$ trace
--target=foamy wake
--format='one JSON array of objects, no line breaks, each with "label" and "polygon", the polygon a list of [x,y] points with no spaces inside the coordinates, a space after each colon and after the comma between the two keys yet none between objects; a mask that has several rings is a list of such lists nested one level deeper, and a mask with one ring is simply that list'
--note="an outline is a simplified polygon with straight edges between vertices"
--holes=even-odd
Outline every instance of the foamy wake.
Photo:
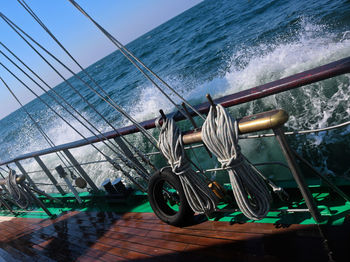
[{"label": "foamy wake", "polygon": [[[238,50],[231,56],[232,64],[234,64],[225,75],[206,82],[187,92],[183,90],[178,90],[188,101],[198,100],[207,93],[211,94],[215,97],[219,97],[230,94],[285,77],[349,56],[350,50],[350,31],[345,31],[341,37],[325,31],[324,27],[305,22],[304,21],[303,30],[300,31],[298,40],[290,43],[280,43],[263,44],[257,47],[246,49]],[[171,103],[152,86],[148,86],[143,89],[139,99],[143,103],[138,103],[136,107],[132,108],[131,112],[134,117],[140,121],[159,115],[158,110],[161,108],[169,112],[174,109]],[[339,99],[346,100],[349,96],[349,92],[344,91],[340,91],[339,95],[331,99],[335,100]],[[180,101],[176,96],[170,95],[178,104]],[[267,100],[264,102],[276,104],[274,99]],[[175,83],[176,86],[180,86],[179,83]]]},{"label": "foamy wake", "polygon": [[[275,80],[324,64],[346,57],[350,52],[350,32],[344,32],[341,36],[328,32],[324,27],[305,22],[299,34],[298,40],[288,43],[284,41],[280,43],[263,44],[257,47],[235,51],[231,57],[232,65],[229,71],[223,76],[207,81],[188,91],[183,88],[177,89],[188,101],[199,101],[207,93],[211,93],[214,97],[218,97],[233,93]],[[303,88],[303,98],[299,102],[297,97],[280,98],[275,96],[263,99],[264,106],[268,108],[284,107],[283,101],[294,103],[305,103],[299,106],[307,108],[308,113],[296,110],[291,116],[288,126],[293,129],[308,128],[317,128],[327,126],[331,122],[341,121],[346,116],[350,116],[350,107],[349,74],[336,81],[339,89],[329,97],[325,91],[327,84],[319,84],[317,89]],[[167,112],[173,111],[174,107],[162,94],[152,86],[140,87],[141,93],[128,109],[134,118],[140,121],[158,116],[160,107]],[[48,131],[49,135],[57,145],[82,138],[65,124],[59,121]],[[105,164],[97,164],[84,167],[98,186],[106,178],[121,175],[109,165]],[[97,152],[89,146],[83,148],[71,150],[80,162],[103,159],[102,155]],[[59,163],[54,155],[46,157],[46,161],[50,163],[51,168]],[[244,150],[249,154],[253,154],[257,145],[250,145],[249,142],[245,142],[248,147]],[[28,164],[30,170],[39,169],[36,163],[32,162]],[[314,136],[316,144],[323,142],[322,136]],[[247,113],[256,112],[252,104],[246,109]],[[173,80],[170,84],[177,87],[183,84]],[[86,130],[73,122],[86,135],[90,134]],[[48,181],[43,173],[40,177],[39,181]],[[176,96],[171,95],[177,104],[181,101]],[[339,113],[338,107],[344,107],[343,113]],[[350,133],[350,127],[343,132]],[[128,120],[122,123],[127,124]]]}]

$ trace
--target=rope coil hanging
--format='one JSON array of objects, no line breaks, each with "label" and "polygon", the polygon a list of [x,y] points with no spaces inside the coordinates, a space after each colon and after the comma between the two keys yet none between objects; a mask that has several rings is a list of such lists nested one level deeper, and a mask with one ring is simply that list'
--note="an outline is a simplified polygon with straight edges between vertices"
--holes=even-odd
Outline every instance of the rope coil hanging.
[{"label": "rope coil hanging", "polygon": [[10,195],[12,199],[19,207],[23,209],[27,209],[29,206],[31,197],[29,195],[16,181],[17,177],[15,171],[11,170],[10,171],[8,176],[6,179],[6,185]]},{"label": "rope coil hanging", "polygon": [[228,169],[230,179],[234,195],[239,208],[244,215],[250,219],[255,220],[259,220],[265,217],[270,208],[270,203],[272,200],[270,193],[265,182],[256,171],[256,169],[249,162],[241,152],[238,142],[238,124],[220,104],[215,106],[211,106],[209,113],[202,127],[202,140],[212,153],[216,155],[223,168]]},{"label": "rope coil hanging", "polygon": [[170,164],[173,172],[178,175],[185,193],[187,201],[194,212],[203,213],[207,214],[215,210],[218,200],[214,193],[210,189],[204,179],[195,172],[191,167],[189,162],[186,157],[182,140],[182,136],[179,129],[176,125],[173,119],[167,119],[169,118],[163,120],[162,126],[158,125],[160,120],[156,121],[156,125],[161,128],[159,137],[158,146]]}]

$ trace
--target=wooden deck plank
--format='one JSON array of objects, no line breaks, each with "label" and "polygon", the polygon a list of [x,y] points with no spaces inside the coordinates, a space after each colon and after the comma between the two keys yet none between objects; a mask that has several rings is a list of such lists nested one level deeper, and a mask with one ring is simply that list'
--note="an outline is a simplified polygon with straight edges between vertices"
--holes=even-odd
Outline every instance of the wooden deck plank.
[{"label": "wooden deck plank", "polygon": [[[295,224],[291,225],[259,223],[260,222],[244,223],[222,222],[218,223],[215,221],[206,221],[205,223],[201,223],[195,224],[184,228],[188,228],[191,230],[210,230],[219,231],[236,232],[264,234],[281,233],[303,229],[310,227],[310,225],[299,225]],[[158,219],[155,214],[151,213],[135,213],[128,213],[122,217],[124,221],[132,221],[146,223],[150,226],[153,224],[166,224]]]},{"label": "wooden deck plank", "polygon": [[[24,258],[31,257],[39,261],[51,260],[56,261],[120,261],[124,260],[143,261],[253,261],[295,261],[316,258],[319,262],[328,256],[323,252],[322,241],[316,226],[296,225],[281,227],[271,224],[254,223],[234,224],[227,222],[208,221],[182,228],[173,227],[161,222],[153,213],[127,213],[123,215],[106,212],[72,212],[55,219],[31,219],[17,218],[0,220],[0,245],[24,254]],[[345,243],[337,245],[340,254],[350,255]],[[334,238],[342,233],[340,229],[332,230],[330,235]],[[341,239],[346,241],[350,237],[343,233]],[[276,248],[280,243],[284,244],[281,248]]]},{"label": "wooden deck plank", "polygon": [[[173,233],[196,236],[201,237],[218,238],[230,240],[242,240],[250,238],[258,237],[262,235],[262,233],[256,233],[246,232],[238,231],[240,232],[231,231],[209,230],[202,230],[190,228],[175,228],[166,224],[155,224],[151,226],[152,231],[156,231]],[[150,228],[150,224],[139,222],[132,222],[130,220],[126,221],[117,221],[116,224],[121,226],[141,229],[145,229]]]}]

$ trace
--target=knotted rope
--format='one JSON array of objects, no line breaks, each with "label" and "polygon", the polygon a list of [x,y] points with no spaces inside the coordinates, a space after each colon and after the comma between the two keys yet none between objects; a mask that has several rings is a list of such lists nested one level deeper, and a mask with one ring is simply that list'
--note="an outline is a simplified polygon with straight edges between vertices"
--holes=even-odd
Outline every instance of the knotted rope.
[{"label": "knotted rope", "polygon": [[179,129],[176,125],[173,119],[167,119],[163,121],[163,125],[160,127],[157,120],[156,123],[161,129],[159,137],[158,146],[170,164],[173,172],[178,175],[185,193],[187,201],[194,212],[203,213],[207,214],[214,211],[217,204],[218,200],[214,193],[209,188],[207,184],[202,177],[197,174],[191,167],[189,162],[186,157],[182,140],[182,136]]},{"label": "knotted rope", "polygon": [[24,209],[28,208],[28,207],[30,203],[30,197],[26,191],[18,184],[16,180],[17,178],[15,171],[11,170],[10,171],[8,176],[6,179],[6,185],[12,199],[20,208]]},{"label": "knotted rope", "polygon": [[270,208],[271,196],[266,184],[256,171],[256,170],[243,155],[238,144],[238,127],[237,123],[220,104],[214,107],[211,107],[208,115],[202,127],[202,140],[212,153],[216,155],[223,168],[227,168],[229,175],[234,195],[239,208],[246,217],[253,220],[259,220],[265,217]]}]

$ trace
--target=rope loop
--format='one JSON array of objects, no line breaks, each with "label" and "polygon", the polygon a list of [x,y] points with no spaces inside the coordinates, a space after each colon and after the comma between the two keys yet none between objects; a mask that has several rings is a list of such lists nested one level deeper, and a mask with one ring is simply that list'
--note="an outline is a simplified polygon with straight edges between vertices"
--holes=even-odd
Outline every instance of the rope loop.
[{"label": "rope loop", "polygon": [[269,191],[265,182],[252,166],[249,163],[241,152],[240,146],[238,144],[238,136],[239,132],[238,128],[238,124],[221,105],[216,105],[215,107],[211,106],[209,113],[202,127],[202,139],[204,143],[213,154],[216,155],[223,168],[228,169],[233,192],[238,205],[243,214],[247,217],[253,220],[258,220],[264,218],[270,209],[271,196]]},{"label": "rope loop", "polygon": [[8,177],[6,179],[6,185],[12,199],[20,208],[24,209],[28,208],[28,207],[30,203],[30,197],[26,191],[18,184],[17,183],[16,179],[17,179],[16,173],[14,170],[10,170]]},{"label": "rope loop", "polygon": [[174,174],[178,175],[187,200],[190,206],[194,212],[207,214],[214,211],[218,202],[218,198],[208,186],[202,177],[195,173],[186,157],[181,133],[179,129],[176,125],[173,119],[167,119],[163,120],[163,124],[161,127],[157,118],[156,125],[161,128],[158,142],[158,146],[168,161]]},{"label": "rope loop", "polygon": [[238,167],[244,163],[244,158],[240,155],[239,157],[233,156],[231,158],[227,159],[218,159],[222,167],[223,168],[227,169],[228,168],[234,168]]}]

